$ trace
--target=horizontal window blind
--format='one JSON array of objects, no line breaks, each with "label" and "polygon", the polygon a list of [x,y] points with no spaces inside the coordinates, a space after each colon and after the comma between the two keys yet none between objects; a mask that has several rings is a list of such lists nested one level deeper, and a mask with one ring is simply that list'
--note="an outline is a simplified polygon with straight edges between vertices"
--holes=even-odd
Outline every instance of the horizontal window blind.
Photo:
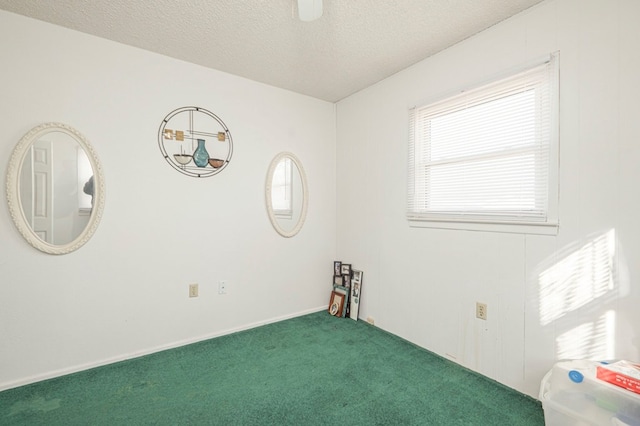
[{"label": "horizontal window blind", "polygon": [[555,121],[557,82],[556,59],[553,55],[549,61],[509,77],[432,104],[410,110],[408,177],[408,218],[415,220],[448,220],[544,222],[548,220],[550,151],[552,144],[552,126]]}]

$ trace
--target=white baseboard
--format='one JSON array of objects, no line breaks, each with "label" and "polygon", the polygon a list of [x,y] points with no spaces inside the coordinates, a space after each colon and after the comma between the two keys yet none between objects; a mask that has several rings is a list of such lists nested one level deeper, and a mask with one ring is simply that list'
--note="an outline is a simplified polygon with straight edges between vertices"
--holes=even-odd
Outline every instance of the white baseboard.
[{"label": "white baseboard", "polygon": [[246,330],[273,323],[306,315],[324,310],[326,310],[326,306],[322,306],[265,320],[247,324],[234,328],[195,337],[126,354],[70,367],[56,370],[42,374],[35,375],[9,382],[0,383],[0,391],[6,390],[53,378],[62,376],[102,366],[118,362],[136,358],[175,348]]}]

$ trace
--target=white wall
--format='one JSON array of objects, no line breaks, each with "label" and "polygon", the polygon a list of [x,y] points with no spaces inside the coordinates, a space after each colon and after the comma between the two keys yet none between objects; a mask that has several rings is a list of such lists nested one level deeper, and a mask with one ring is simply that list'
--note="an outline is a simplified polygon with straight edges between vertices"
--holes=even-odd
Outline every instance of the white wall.
[{"label": "white wall", "polygon": [[[347,259],[365,275],[359,316],[374,318],[376,325],[529,395],[537,396],[541,377],[559,357],[640,359],[640,294],[637,279],[640,269],[640,197],[637,186],[640,179],[640,30],[637,24],[640,2],[634,0],[549,0],[338,103],[337,116],[338,259]],[[561,82],[560,143],[560,230],[557,236],[548,236],[410,228],[405,218],[408,108],[451,91],[461,89],[559,49]],[[488,303],[488,321],[475,319],[475,301]]]},{"label": "white wall", "polygon": [[[97,152],[104,168],[107,198],[103,219],[93,238],[77,252],[62,256],[45,255],[26,244],[12,223],[4,197],[0,205],[0,390],[43,378],[304,313],[327,307],[330,268],[335,255],[335,108],[332,104],[1,11],[0,21],[0,57],[5,58],[0,79],[0,125],[2,129],[0,174],[5,177],[9,158],[16,143],[31,128],[45,122],[57,121],[73,126],[88,139]],[[162,119],[174,109],[191,105],[203,107],[217,114],[230,129],[234,144],[233,159],[222,173],[202,180],[182,175],[169,166],[161,154],[156,136]],[[310,190],[309,209],[305,225],[295,238],[281,238],[271,227],[264,204],[265,177],[271,160],[280,151],[295,152],[306,170]],[[188,298],[188,284],[200,283],[200,298]],[[228,280],[228,295],[217,294],[217,280]]]}]

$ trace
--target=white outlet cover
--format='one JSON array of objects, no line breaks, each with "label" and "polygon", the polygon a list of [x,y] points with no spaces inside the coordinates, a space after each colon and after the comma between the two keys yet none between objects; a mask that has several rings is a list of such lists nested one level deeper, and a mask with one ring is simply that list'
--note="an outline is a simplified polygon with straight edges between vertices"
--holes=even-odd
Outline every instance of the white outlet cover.
[{"label": "white outlet cover", "polygon": [[190,284],[189,287],[189,297],[198,297],[198,284]]}]

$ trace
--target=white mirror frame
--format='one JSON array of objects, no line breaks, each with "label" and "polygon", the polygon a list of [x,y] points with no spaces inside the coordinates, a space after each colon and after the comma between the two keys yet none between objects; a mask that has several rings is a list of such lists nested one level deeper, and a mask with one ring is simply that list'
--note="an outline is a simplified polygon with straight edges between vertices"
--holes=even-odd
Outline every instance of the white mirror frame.
[{"label": "white mirror frame", "polygon": [[[287,152],[281,152],[273,159],[268,170],[265,187],[266,205],[269,218],[274,229],[282,236],[288,238],[295,236],[301,229],[305,221],[308,207],[308,186],[305,172],[300,161],[293,153]],[[272,184],[274,172],[280,161],[285,158],[290,158],[298,169],[303,187],[302,190],[303,196],[301,213],[298,221],[294,227],[290,230],[286,230],[281,227],[278,222],[273,209],[272,198]]]},{"label": "white mirror frame", "polygon": [[[65,124],[51,122],[37,126],[24,135],[15,148],[9,162],[6,184],[6,192],[10,214],[19,231],[29,244],[40,251],[50,254],[65,254],[75,251],[86,243],[95,232],[102,217],[105,201],[105,186],[103,172],[96,153],[91,145],[83,135],[73,128]],[[90,218],[86,227],[77,238],[67,244],[59,245],[50,244],[39,238],[32,229],[27,220],[23,211],[20,193],[20,178],[24,160],[33,143],[50,132],[60,132],[66,134],[78,143],[85,150],[93,171],[95,192],[93,205]]]}]

